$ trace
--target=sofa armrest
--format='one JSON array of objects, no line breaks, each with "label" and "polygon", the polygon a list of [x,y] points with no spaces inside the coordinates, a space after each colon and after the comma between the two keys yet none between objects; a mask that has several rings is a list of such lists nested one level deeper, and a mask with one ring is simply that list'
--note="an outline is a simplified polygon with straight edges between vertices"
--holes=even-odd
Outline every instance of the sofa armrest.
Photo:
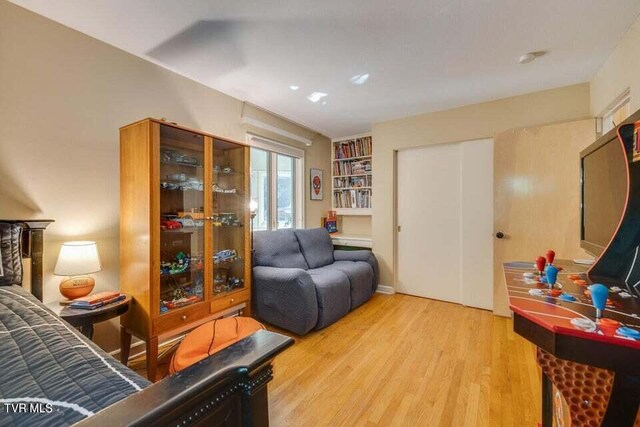
[{"label": "sofa armrest", "polygon": [[253,287],[255,292],[254,305],[258,317],[267,322],[300,335],[304,334],[311,330],[317,323],[318,310],[315,286],[310,276],[305,270],[296,268],[279,268],[259,266],[253,268]]},{"label": "sofa armrest", "polygon": [[375,290],[378,284],[379,278],[379,268],[377,260],[375,256],[372,251],[366,250],[334,250],[334,257],[335,261],[360,261],[367,262],[372,268],[374,273],[374,277],[373,290]]},{"label": "sofa armrest", "polygon": [[368,261],[369,257],[373,256],[372,252],[368,250],[334,250],[334,257],[335,261]]}]

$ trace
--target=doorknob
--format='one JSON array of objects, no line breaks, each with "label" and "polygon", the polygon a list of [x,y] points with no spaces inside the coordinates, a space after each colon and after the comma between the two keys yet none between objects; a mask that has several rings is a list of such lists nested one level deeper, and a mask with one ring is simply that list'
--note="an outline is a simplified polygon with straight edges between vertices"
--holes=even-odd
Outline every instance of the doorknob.
[{"label": "doorknob", "polygon": [[495,236],[498,239],[503,239],[505,236],[503,232],[500,231],[496,233]]}]

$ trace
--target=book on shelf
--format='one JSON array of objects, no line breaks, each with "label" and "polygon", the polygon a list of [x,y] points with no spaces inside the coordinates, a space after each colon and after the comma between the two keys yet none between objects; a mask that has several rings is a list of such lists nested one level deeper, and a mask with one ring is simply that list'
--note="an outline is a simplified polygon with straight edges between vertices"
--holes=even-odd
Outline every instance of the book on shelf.
[{"label": "book on shelf", "polygon": [[334,161],[333,168],[333,172],[334,176],[353,175],[363,175],[371,173],[372,169],[372,164],[371,159],[367,159],[363,160],[355,160],[343,162],[341,161]]},{"label": "book on shelf", "polygon": [[68,305],[72,308],[86,309],[90,310],[94,309],[119,301],[126,299],[126,295],[119,292],[101,292],[96,294],[75,299]]},{"label": "book on shelf", "polygon": [[350,190],[343,190],[334,192],[333,199],[334,207],[339,208],[371,208],[371,203],[372,193],[370,189],[354,189]]},{"label": "book on shelf", "polygon": [[372,138],[369,136],[334,143],[334,151],[335,159],[341,159],[357,157],[371,156],[372,150]]},{"label": "book on shelf", "polygon": [[334,177],[334,190],[343,189],[348,189],[366,187],[372,187],[372,180],[371,175],[366,175],[364,176],[340,177]]}]

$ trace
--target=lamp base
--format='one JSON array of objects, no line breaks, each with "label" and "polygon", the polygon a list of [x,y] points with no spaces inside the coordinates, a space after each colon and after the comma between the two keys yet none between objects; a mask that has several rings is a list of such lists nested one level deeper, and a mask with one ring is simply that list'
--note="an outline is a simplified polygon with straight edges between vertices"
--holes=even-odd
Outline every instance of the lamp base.
[{"label": "lamp base", "polygon": [[95,285],[95,281],[92,277],[86,276],[74,276],[72,277],[67,277],[61,281],[59,289],[61,294],[65,297],[71,300],[89,295],[93,290]]}]

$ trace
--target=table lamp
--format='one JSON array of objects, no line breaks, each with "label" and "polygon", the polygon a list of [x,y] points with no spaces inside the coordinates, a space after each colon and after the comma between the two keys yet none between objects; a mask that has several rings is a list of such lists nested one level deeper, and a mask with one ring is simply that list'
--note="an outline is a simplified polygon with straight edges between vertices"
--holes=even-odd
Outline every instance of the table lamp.
[{"label": "table lamp", "polygon": [[90,241],[74,241],[63,243],[57,261],[54,271],[54,275],[61,276],[67,276],[61,281],[59,289],[61,294],[70,300],[86,296],[91,293],[95,285],[95,280],[87,275],[101,271],[101,265],[96,242]]}]

